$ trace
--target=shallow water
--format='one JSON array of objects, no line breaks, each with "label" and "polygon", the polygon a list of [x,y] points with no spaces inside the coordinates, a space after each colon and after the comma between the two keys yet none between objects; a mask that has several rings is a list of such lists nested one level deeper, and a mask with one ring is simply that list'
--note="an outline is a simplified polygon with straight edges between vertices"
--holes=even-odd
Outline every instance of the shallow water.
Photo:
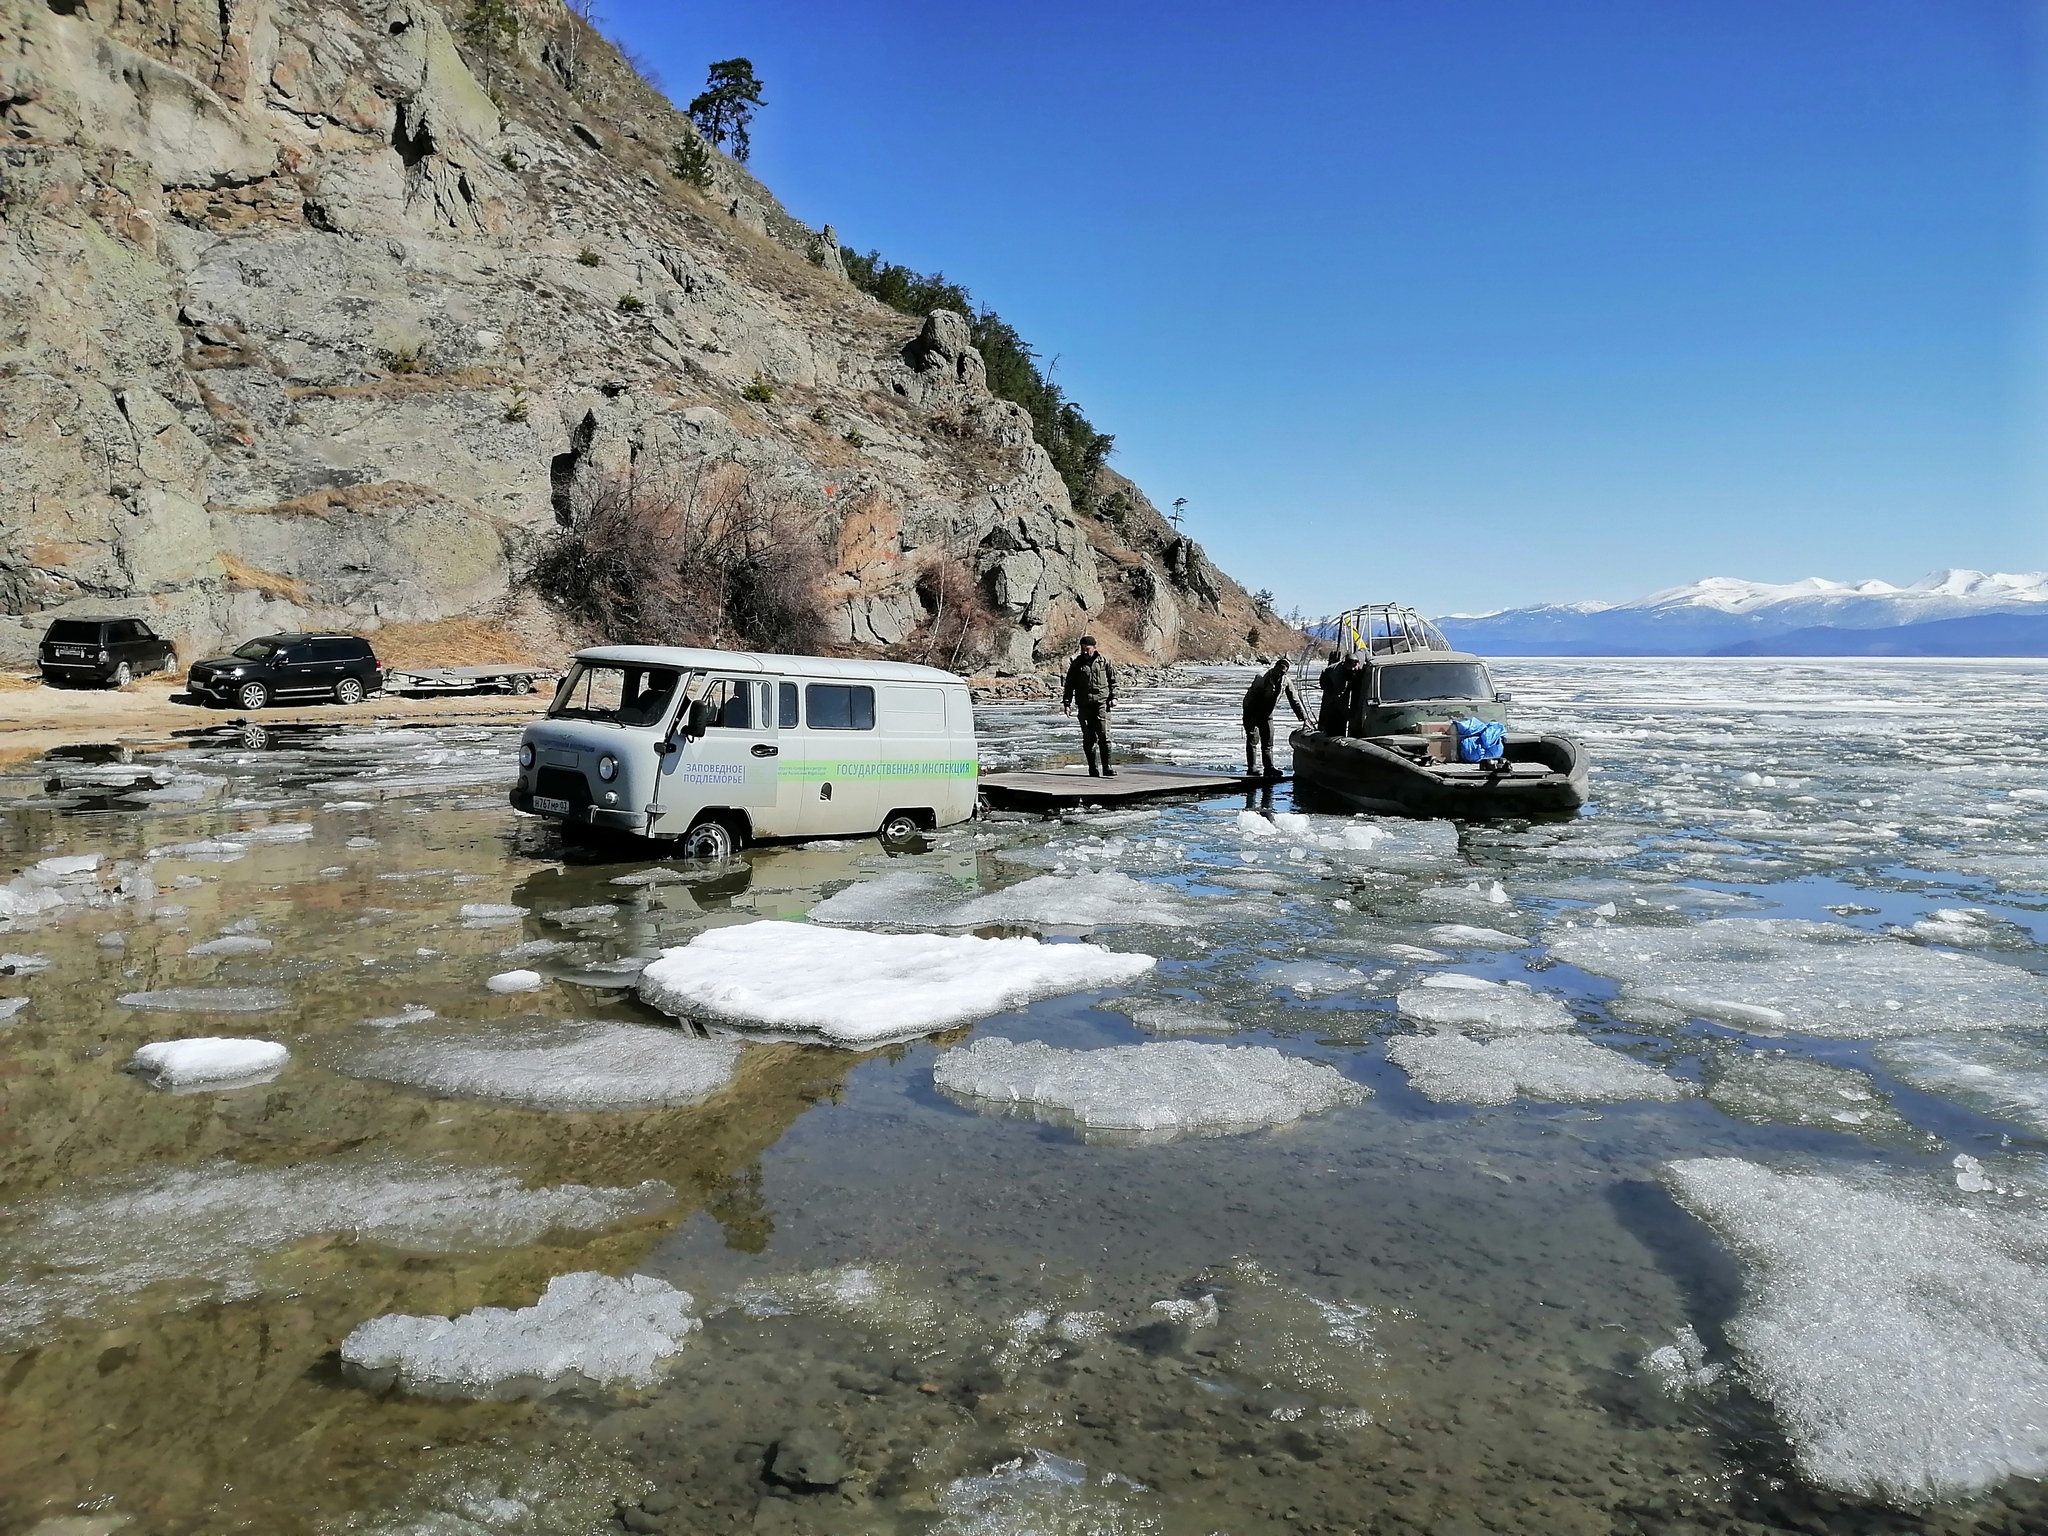
[{"label": "shallow water", "polygon": [[[1359,824],[1231,799],[1053,821],[992,817],[893,858],[871,842],[756,851],[724,869],[661,863],[657,848],[572,846],[503,805],[516,731],[235,730],[0,764],[0,877],[60,855],[101,854],[98,869],[44,882],[75,899],[1,924],[0,1096],[0,1529],[180,1531],[600,1531],[770,1532],[2048,1530],[2048,1501],[2021,1476],[1915,1498],[1807,1453],[1819,1434],[1745,1319],[1789,1293],[1741,1227],[1707,1227],[1672,1198],[1669,1164],[1709,1156],[1873,1180],[1915,1212],[1991,1202],[2002,1263],[2037,1267],[2048,982],[2048,765],[2005,721],[2046,680],[2040,663],[1506,662],[1515,719],[1581,733],[1598,765],[1590,813],[1566,823],[1357,832]],[[716,925],[790,917],[881,875],[916,875],[838,903],[855,929],[1024,932],[1160,957],[1131,987],[1049,999],[945,1035],[865,1053],[788,1042],[631,1047],[640,1092],[602,1070],[621,1029],[679,1029],[630,990],[637,963]],[[650,1275],[691,1293],[704,1320],[655,1386],[482,1402],[410,1396],[351,1377],[336,1351],[368,1319],[531,1305],[557,1274]],[[946,1095],[932,1081],[941,1052],[987,1036],[1080,1050],[1169,1039],[1274,1047],[1369,1088],[1284,1125],[1162,1138],[1092,1132],[1061,1109]],[[1527,984],[1567,1005],[1568,1033],[1665,1075],[1670,1101],[1519,1097],[1491,1108],[1426,1098],[1387,1057],[1388,1040],[1430,1030],[1399,997],[1441,973]],[[1120,744],[1176,761],[1230,762],[1241,671],[1130,698]],[[1942,1350],[1983,1375],[1974,1337],[2031,1337],[2034,1302],[1956,1260],[1969,1304],[1869,1391],[1938,1397]],[[267,1081],[164,1093],[121,1068],[143,1043],[211,1035],[280,1041],[292,1055]],[[1606,961],[1613,935],[1682,950],[1727,918],[1820,921],[1870,937],[1849,973],[1765,929],[1705,970]],[[983,711],[988,766],[1074,758],[1070,721],[1038,705]],[[1554,1006],[1474,1012],[1477,1051],[1555,1026]],[[1645,1365],[1689,1325],[1705,1347],[1698,1381]],[[1813,1394],[1855,1431],[1867,1406],[1816,1365]],[[2024,1466],[2028,1435],[1998,1421],[1971,1434]],[[494,994],[488,977],[536,970],[538,989]]]}]

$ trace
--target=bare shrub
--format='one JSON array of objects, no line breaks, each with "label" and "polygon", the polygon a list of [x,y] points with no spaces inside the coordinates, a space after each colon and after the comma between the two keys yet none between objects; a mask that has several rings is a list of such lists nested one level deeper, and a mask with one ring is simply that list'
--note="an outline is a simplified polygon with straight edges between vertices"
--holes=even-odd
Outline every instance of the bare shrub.
[{"label": "bare shrub", "polygon": [[976,670],[992,655],[998,619],[982,587],[967,564],[956,556],[942,555],[927,561],[916,578],[915,591],[928,616],[924,625],[889,651],[892,658],[963,672]]},{"label": "bare shrub", "polygon": [[686,481],[674,483],[622,478],[603,481],[572,507],[568,523],[544,548],[529,574],[529,585],[594,629],[611,639],[803,653],[817,650],[826,635],[819,590],[828,566],[819,515],[764,496],[739,466],[700,464]]}]

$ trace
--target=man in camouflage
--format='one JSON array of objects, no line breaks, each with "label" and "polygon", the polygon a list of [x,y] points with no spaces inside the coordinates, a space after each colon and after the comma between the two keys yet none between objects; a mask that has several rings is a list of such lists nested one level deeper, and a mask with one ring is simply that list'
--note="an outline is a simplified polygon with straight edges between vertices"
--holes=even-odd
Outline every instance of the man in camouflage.
[{"label": "man in camouflage", "polygon": [[1263,757],[1263,777],[1271,781],[1279,777],[1273,758],[1273,714],[1283,696],[1302,725],[1307,725],[1309,717],[1295,684],[1288,674],[1290,662],[1283,656],[1252,683],[1243,700],[1242,717],[1246,740],[1247,776],[1260,777],[1260,761]]},{"label": "man in camouflage", "polygon": [[1090,776],[1116,776],[1112,763],[1109,718],[1115,703],[1115,672],[1108,660],[1100,653],[1092,636],[1082,637],[1078,654],[1066,669],[1062,710],[1072,714],[1078,707],[1084,748]]}]

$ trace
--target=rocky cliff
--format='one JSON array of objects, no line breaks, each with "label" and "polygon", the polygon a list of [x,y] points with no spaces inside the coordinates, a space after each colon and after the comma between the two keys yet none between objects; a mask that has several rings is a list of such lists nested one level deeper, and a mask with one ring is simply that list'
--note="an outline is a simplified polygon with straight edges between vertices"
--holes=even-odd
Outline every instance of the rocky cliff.
[{"label": "rocky cliff", "polygon": [[960,316],[904,317],[847,282],[832,229],[806,229],[738,165],[712,154],[707,177],[677,173],[695,130],[584,21],[552,0],[496,0],[449,12],[422,0],[0,0],[0,656],[23,658],[54,614],[139,610],[158,619],[190,655],[251,632],[317,626],[374,630],[465,616],[509,624],[543,650],[590,638],[530,576],[549,539],[606,488],[733,479],[817,532],[828,638],[846,648],[915,650],[947,588],[935,568],[965,572],[989,622],[968,664],[1027,671],[1088,627],[1124,658],[1162,660],[1285,644],[1285,631],[1114,474],[1079,514],[1020,407],[993,397]]}]

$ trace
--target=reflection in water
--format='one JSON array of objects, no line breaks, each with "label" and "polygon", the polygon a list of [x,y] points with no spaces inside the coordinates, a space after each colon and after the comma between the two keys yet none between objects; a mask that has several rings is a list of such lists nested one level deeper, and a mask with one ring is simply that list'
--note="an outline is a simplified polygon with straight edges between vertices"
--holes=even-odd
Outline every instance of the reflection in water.
[{"label": "reflection in water", "polygon": [[[2039,1139],[1998,1117],[2032,1048],[1943,1037],[1955,1071],[1903,1081],[1860,1038],[1750,1033],[1736,998],[1703,1017],[1557,961],[1565,932],[1796,915],[1881,934],[1896,967],[1937,966],[1955,934],[1996,933],[1971,951],[2028,988],[2048,966],[2048,769],[1999,729],[2014,668],[1509,663],[1522,722],[1584,735],[1602,767],[1584,818],[1381,836],[1355,820],[1301,822],[1284,786],[1200,804],[977,821],[904,851],[867,843],[760,850],[716,869],[666,860],[657,846],[569,842],[502,803],[516,734],[499,729],[200,728],[161,748],[69,751],[0,767],[0,877],[61,854],[102,854],[64,905],[3,934],[14,975],[0,974],[0,1096],[0,1315],[43,1315],[0,1359],[0,1529],[58,1516],[133,1517],[129,1530],[859,1532],[1831,1532],[2044,1529],[2048,1516],[2025,1480],[1917,1510],[1810,1487],[1736,1348],[1753,1275],[1664,1191],[1671,1160],[1725,1155],[1776,1168],[1875,1165],[1934,1200],[2032,1207]],[[954,901],[1012,886],[1001,931],[1088,937],[1162,962],[1121,994],[1055,998],[950,1036],[870,1053],[750,1043],[724,1089],[688,1107],[555,1113],[490,1099],[488,1073],[452,1098],[374,1078],[375,1063],[531,1041],[573,1020],[619,1029],[675,1028],[632,994],[641,962],[714,926],[804,915],[850,883],[909,870]],[[932,1086],[938,1054],[980,1033],[1084,1050],[1192,1031],[1326,1063],[1374,1094],[1269,1132],[1128,1148],[963,1109]],[[377,1395],[343,1379],[335,1346],[368,1317],[528,1306],[555,1275],[648,1272],[697,1296],[706,1326],[653,1390],[482,1404]],[[1435,1104],[1385,1054],[1423,980],[1442,974],[1527,983],[1563,1004],[1520,1010],[1701,1090],[1677,1102]],[[223,1093],[157,1094],[119,1068],[146,1041],[210,1034],[278,1040],[292,1055],[275,1082]],[[1183,762],[1231,759],[1241,672],[1132,695],[1119,739]],[[369,1167],[504,1193],[410,1225],[348,1205]],[[1040,705],[984,713],[990,766],[1045,760],[1070,747],[1070,723]],[[533,1232],[504,1213],[570,1186],[629,1192],[653,1182],[673,1194]],[[186,988],[272,988],[286,1003],[263,1014],[148,1013],[120,996]],[[193,1216],[122,1220],[109,1196],[138,1189],[195,1200]],[[304,1191],[285,1212],[236,1212],[226,1187]],[[483,979],[516,966],[542,975],[539,991],[498,997]],[[1136,880],[1157,899],[1082,906]]]}]

